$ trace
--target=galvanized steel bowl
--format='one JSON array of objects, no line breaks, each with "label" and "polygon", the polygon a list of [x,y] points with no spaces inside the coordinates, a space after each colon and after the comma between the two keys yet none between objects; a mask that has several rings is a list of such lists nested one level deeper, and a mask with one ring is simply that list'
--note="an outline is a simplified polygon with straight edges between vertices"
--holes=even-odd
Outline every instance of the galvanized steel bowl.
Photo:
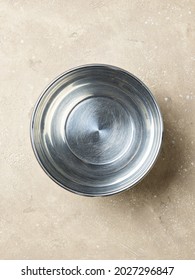
[{"label": "galvanized steel bowl", "polygon": [[78,67],[64,73],[58,77],[48,86],[39,99],[34,110],[31,121],[31,140],[33,149],[37,159],[44,170],[55,182],[66,189],[75,193],[90,196],[104,196],[118,193],[135,185],[146,175],[153,165],[159,153],[162,140],[163,126],[161,114],[157,104],[149,89],[137,78],[131,74],[119,68],[107,65],[96,64]]}]

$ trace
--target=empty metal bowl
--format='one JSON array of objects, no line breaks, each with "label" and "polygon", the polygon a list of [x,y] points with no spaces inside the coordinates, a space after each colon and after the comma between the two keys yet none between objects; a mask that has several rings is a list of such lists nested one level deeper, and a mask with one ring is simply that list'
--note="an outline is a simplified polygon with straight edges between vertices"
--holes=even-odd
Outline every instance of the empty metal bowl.
[{"label": "empty metal bowl", "polygon": [[119,68],[107,65],[95,64],[78,67],[64,73],[58,77],[48,86],[39,99],[34,110],[31,121],[31,140],[34,152],[41,166],[52,179],[62,187],[75,193],[90,196],[103,196],[118,193],[135,185],[146,175],[153,165],[159,152],[162,140],[163,126],[161,114],[156,102],[150,91],[141,81],[131,74]]}]

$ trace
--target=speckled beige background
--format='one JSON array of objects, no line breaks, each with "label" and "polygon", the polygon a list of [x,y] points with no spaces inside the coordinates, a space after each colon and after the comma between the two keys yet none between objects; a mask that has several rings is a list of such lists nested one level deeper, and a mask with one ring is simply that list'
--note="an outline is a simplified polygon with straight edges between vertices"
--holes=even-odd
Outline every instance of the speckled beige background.
[{"label": "speckled beige background", "polygon": [[[195,128],[194,124],[195,112],[195,2],[191,0],[150,0],[146,1],[136,0],[49,0],[36,1],[16,0],[0,0],[0,158],[0,259],[195,259],[195,179],[194,175],[195,161]],[[39,95],[48,83],[60,73],[74,66],[95,62],[112,64],[123,68],[135,74],[146,83],[153,92],[161,108],[164,118],[165,131],[162,152],[153,170],[138,186],[131,190],[115,196],[104,198],[88,198],[75,195],[64,190],[51,181],[39,166],[32,151],[29,138],[29,125],[32,109]]]}]

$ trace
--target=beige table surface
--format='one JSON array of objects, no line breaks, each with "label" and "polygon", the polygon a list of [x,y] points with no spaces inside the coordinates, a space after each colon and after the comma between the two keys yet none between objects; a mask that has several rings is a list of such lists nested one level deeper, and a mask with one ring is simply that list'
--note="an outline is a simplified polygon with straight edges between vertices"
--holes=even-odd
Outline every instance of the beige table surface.
[{"label": "beige table surface", "polygon": [[[49,1],[1,0],[0,5],[0,259],[7,259],[195,259],[195,147],[195,94],[195,1],[191,0],[150,0],[146,1],[136,0],[53,0]],[[163,114],[165,127],[164,140],[161,154],[151,173],[136,187],[119,195],[103,198],[89,198],[76,195],[64,190],[47,177],[38,164],[32,151],[29,138],[29,124],[33,106],[39,95],[49,82],[59,74],[72,67],[88,63],[104,63],[119,66],[133,73],[145,82],[155,95]]]}]

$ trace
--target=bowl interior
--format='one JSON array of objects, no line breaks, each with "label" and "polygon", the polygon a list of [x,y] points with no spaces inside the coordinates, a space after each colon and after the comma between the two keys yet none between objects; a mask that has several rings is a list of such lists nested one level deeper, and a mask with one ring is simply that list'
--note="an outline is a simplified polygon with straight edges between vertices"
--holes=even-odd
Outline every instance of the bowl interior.
[{"label": "bowl interior", "polygon": [[59,184],[67,189],[80,194],[95,196],[107,195],[119,192],[136,184],[149,171],[157,156],[160,148],[162,137],[162,120],[160,112],[154,98],[145,85],[132,75],[118,68],[104,65],[95,65],[76,68],[63,74],[50,84],[38,101],[33,114],[31,128],[31,137],[34,150],[39,162],[48,175]]}]

